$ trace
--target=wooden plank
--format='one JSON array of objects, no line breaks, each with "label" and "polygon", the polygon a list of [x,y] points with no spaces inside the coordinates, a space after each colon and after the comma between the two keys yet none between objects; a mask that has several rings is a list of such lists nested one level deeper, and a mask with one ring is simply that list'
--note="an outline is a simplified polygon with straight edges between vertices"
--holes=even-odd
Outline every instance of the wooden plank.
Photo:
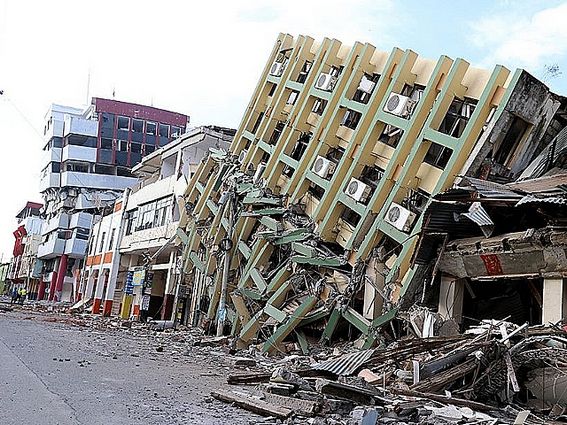
[{"label": "wooden plank", "polygon": [[219,389],[210,393],[216,399],[229,403],[233,403],[242,408],[258,414],[269,416],[274,416],[280,418],[288,418],[293,412],[291,409],[275,405],[271,403],[252,397],[238,394],[228,391]]},{"label": "wooden plank", "polygon": [[288,408],[299,414],[303,416],[313,416],[320,411],[320,404],[315,401],[301,399],[292,397],[288,397],[280,395],[267,392],[264,392],[264,397],[265,401],[274,405],[281,406],[285,408]]}]

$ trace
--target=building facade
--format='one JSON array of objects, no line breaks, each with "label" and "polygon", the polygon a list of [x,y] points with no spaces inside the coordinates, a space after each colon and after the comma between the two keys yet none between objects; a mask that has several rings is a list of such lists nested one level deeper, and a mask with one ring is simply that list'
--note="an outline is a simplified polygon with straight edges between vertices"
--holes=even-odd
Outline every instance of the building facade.
[{"label": "building facade", "polygon": [[170,319],[173,313],[174,299],[178,282],[176,270],[178,251],[174,241],[179,222],[181,204],[179,200],[185,191],[189,180],[211,148],[228,150],[235,130],[211,126],[193,128],[173,142],[147,156],[131,171],[139,178],[139,182],[125,193],[122,199],[116,203],[113,210],[94,225],[88,254],[83,271],[82,286],[79,292],[83,298],[93,299],[93,313],[107,315],[120,313],[124,317],[162,318]]},{"label": "building facade", "polygon": [[231,146],[231,155],[208,158],[194,175],[185,195],[186,206],[181,235],[184,245],[184,270],[191,284],[191,324],[218,322],[237,337],[241,346],[264,337],[264,351],[273,351],[292,331],[300,343],[316,323],[324,323],[320,338],[327,342],[345,323],[360,334],[365,346],[373,345],[378,329],[396,314],[397,305],[417,283],[422,269],[411,261],[423,220],[423,211],[433,196],[449,188],[464,175],[504,182],[515,180],[556,131],[562,100],[524,70],[511,71],[499,65],[490,70],[474,68],[464,60],[442,56],[437,60],[424,59],[411,50],[378,51],[373,45],[357,43],[350,47],[330,38],[317,42],[310,37],[279,35]]},{"label": "building facade", "polygon": [[49,300],[68,301],[76,298],[75,283],[86,249],[94,216],[102,213],[107,206],[114,205],[115,200],[121,197],[124,189],[135,184],[137,180],[131,172],[132,167],[140,163],[142,158],[170,142],[186,130],[189,119],[186,115],[147,106],[107,99],[93,98],[90,106],[85,109],[80,109],[53,104],[45,117],[45,158],[40,187],[45,203],[45,213],[46,220],[42,233],[43,238],[37,256],[44,261],[42,279],[46,285]]},{"label": "building facade", "polygon": [[28,299],[42,299],[46,287],[41,285],[41,263],[37,257],[38,248],[41,241],[41,233],[43,224],[43,220],[40,216],[40,212],[43,206],[42,203],[28,202],[16,216],[18,227],[13,233],[15,238],[12,258],[7,276],[7,280],[11,283],[11,286],[25,287],[28,292]]}]

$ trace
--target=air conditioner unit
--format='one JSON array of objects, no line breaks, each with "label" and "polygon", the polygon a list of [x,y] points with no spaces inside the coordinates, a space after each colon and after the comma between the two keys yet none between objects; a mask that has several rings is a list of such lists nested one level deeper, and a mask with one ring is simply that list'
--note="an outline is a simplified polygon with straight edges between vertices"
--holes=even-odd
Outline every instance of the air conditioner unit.
[{"label": "air conditioner unit", "polygon": [[355,178],[351,178],[350,182],[346,188],[345,193],[352,198],[359,202],[363,202],[367,199],[370,194],[371,188],[366,184]]},{"label": "air conditioner unit", "polygon": [[279,77],[282,75],[285,68],[285,67],[284,63],[278,62],[274,62],[270,70],[270,74],[274,76]]},{"label": "air conditioner unit", "polygon": [[407,116],[413,103],[409,97],[399,94],[395,93],[391,93],[384,107],[384,111],[395,115],[403,117]]},{"label": "air conditioner unit", "polygon": [[245,149],[243,150],[239,153],[238,158],[239,162],[243,163],[245,156],[246,156],[248,151]]},{"label": "air conditioner unit", "polygon": [[316,82],[315,87],[322,90],[328,91],[332,91],[337,80],[337,78],[336,77],[331,75],[331,74],[322,73]]},{"label": "air conditioner unit", "polygon": [[376,83],[371,80],[365,75],[362,78],[358,87],[358,90],[360,90],[368,94],[371,94],[374,88]]},{"label": "air conditioner unit", "polygon": [[385,221],[393,226],[399,230],[406,232],[409,231],[414,220],[415,220],[416,214],[396,203],[392,203],[385,217]]},{"label": "air conditioner unit", "polygon": [[336,167],[335,163],[321,156],[317,156],[317,158],[312,168],[313,172],[323,178],[326,178],[333,173]]},{"label": "air conditioner unit", "polygon": [[261,176],[266,168],[267,164],[264,162],[263,162],[259,164],[257,169],[255,173],[253,178],[253,182],[256,183],[260,180]]}]

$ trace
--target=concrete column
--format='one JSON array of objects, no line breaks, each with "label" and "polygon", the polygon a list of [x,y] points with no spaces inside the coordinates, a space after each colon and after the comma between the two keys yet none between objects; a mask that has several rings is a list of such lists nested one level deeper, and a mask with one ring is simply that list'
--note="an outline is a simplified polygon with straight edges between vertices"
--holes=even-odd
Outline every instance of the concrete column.
[{"label": "concrete column", "polygon": [[364,288],[364,295],[363,316],[369,320],[373,320],[382,314],[383,302],[384,301],[379,291],[383,291],[385,282],[385,268],[384,263],[376,258],[372,258],[369,262],[366,271],[366,275],[372,282],[366,281]]},{"label": "concrete column", "polygon": [[64,280],[66,275],[68,258],[67,255],[62,255],[60,258],[57,276],[56,288],[55,293],[55,300],[60,301],[62,297],[63,286]]},{"label": "concrete column", "polygon": [[105,283],[108,277],[107,269],[102,269],[99,275],[97,280],[92,310],[93,314],[99,314],[102,301],[103,294],[104,288]]},{"label": "concrete column", "polygon": [[48,301],[53,301],[55,296],[57,280],[58,273],[55,271],[53,271],[50,283],[50,288],[48,297]]},{"label": "concrete column", "polygon": [[565,285],[565,279],[559,278],[545,278],[543,285],[543,301],[542,322],[543,324],[556,323],[562,320],[566,317],[567,307],[567,293]]},{"label": "concrete column", "polygon": [[465,279],[460,279],[450,275],[444,274],[441,277],[441,281],[438,306],[438,313],[445,319],[453,318],[458,323],[460,323],[462,319],[463,303],[465,287]]},{"label": "concrete column", "polygon": [[42,277],[40,277],[38,293],[38,295],[37,299],[39,300],[43,300],[44,296],[45,296],[46,284]]},{"label": "concrete column", "polygon": [[175,254],[173,250],[169,257],[169,265],[166,278],[164,296],[163,306],[162,313],[162,320],[171,320],[172,316],[175,294]]}]

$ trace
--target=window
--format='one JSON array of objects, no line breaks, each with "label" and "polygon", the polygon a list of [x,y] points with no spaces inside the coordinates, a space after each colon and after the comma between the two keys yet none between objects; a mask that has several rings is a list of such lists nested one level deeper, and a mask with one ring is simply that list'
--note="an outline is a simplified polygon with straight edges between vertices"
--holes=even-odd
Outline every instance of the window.
[{"label": "window", "polygon": [[101,140],[101,149],[112,150],[113,148],[113,142],[111,139],[103,138]]},{"label": "window", "polygon": [[384,170],[376,166],[364,166],[359,180],[372,187],[372,188],[376,188],[379,181],[383,178]]},{"label": "window", "polygon": [[312,112],[316,113],[318,115],[322,115],[327,104],[327,102],[326,100],[317,98],[314,103],[314,105],[312,109]]},{"label": "window", "polygon": [[507,132],[502,141],[495,150],[494,159],[499,165],[507,165],[508,160],[514,153],[530,126],[530,124],[519,117],[515,116]]},{"label": "window", "polygon": [[155,137],[156,133],[156,123],[152,122],[147,122],[146,125],[146,134],[154,135]]},{"label": "window", "polygon": [[103,232],[101,236],[99,248],[99,252],[103,252],[105,239],[106,235],[106,232]]},{"label": "window", "polygon": [[114,167],[112,166],[105,165],[99,164],[95,164],[94,167],[94,173],[98,174],[109,175],[114,175]]},{"label": "window", "polygon": [[142,145],[138,143],[131,143],[130,148],[131,146],[131,152],[137,153],[141,153],[141,147]]},{"label": "window", "polygon": [[280,121],[276,123],[276,124],[269,141],[269,144],[274,144],[278,141],[285,126],[283,122]]},{"label": "window", "polygon": [[467,99],[461,100],[457,98],[454,98],[439,128],[439,132],[452,136],[457,138],[461,136],[476,106],[477,101],[472,99]]},{"label": "window", "polygon": [[57,162],[52,162],[51,165],[51,171],[55,173],[59,173],[61,169],[61,163]]},{"label": "window", "polygon": [[361,218],[361,216],[349,208],[345,207],[343,212],[341,215],[342,220],[348,224],[354,227],[356,227],[359,222]]},{"label": "window", "polygon": [[251,131],[251,133],[255,134],[258,129],[263,117],[264,117],[264,112],[261,112],[258,116]]},{"label": "window", "polygon": [[315,199],[319,200],[323,197],[324,193],[324,189],[317,185],[313,183],[309,186],[308,193],[314,197]]},{"label": "window", "polygon": [[128,150],[128,142],[126,141],[118,141],[117,144],[118,150],[122,152],[127,152]]},{"label": "window", "polygon": [[429,197],[427,193],[419,189],[415,190],[414,189],[410,189],[407,195],[401,203],[402,206],[415,213],[419,215],[423,212],[427,204]]},{"label": "window", "polygon": [[116,172],[117,170],[117,174],[115,175],[126,177],[134,177],[134,176],[130,170],[129,168],[117,167]]},{"label": "window", "polygon": [[270,90],[268,94],[269,97],[273,96],[273,95],[275,92],[277,85],[272,83],[268,83],[271,85]]},{"label": "window", "polygon": [[169,135],[169,126],[165,124],[159,124],[159,136],[167,138]]},{"label": "window", "polygon": [[135,229],[136,231],[141,230],[148,229],[153,227],[155,209],[156,201],[140,206],[138,215],[138,219],[137,224]]},{"label": "window", "polygon": [[294,105],[298,97],[299,93],[300,92],[295,91],[291,91],[291,92],[286,102],[286,104],[290,105]]},{"label": "window", "polygon": [[135,228],[137,220],[138,214],[138,210],[136,209],[128,212],[126,218],[126,226],[125,233],[126,235],[130,235]]},{"label": "window", "polygon": [[173,197],[167,197],[162,199],[161,199],[156,202],[154,222],[153,227],[157,227],[165,225],[167,221],[171,219],[171,214],[173,202]]},{"label": "window", "polygon": [[132,121],[132,131],[138,133],[142,133],[143,131],[143,122],[142,120],[134,119]]},{"label": "window", "polygon": [[125,117],[120,117],[119,115],[118,120],[118,130],[129,130],[129,118]]},{"label": "window", "polygon": [[343,117],[341,124],[342,125],[354,130],[357,126],[359,122],[362,115],[358,112],[349,109],[348,108]]},{"label": "window", "polygon": [[109,241],[109,245],[108,249],[109,251],[113,249],[115,233],[116,229],[114,227],[111,231]]},{"label": "window", "polygon": [[379,74],[367,75],[369,74],[364,74],[355,93],[354,92],[353,100],[364,104],[368,103],[371,95],[380,76]]},{"label": "window", "polygon": [[63,144],[63,142],[62,137],[60,137],[54,136],[56,137],[52,137],[51,141],[52,143],[52,147],[55,148],[61,148]]},{"label": "window", "polygon": [[76,229],[76,233],[75,235],[77,239],[84,240],[89,240],[89,236],[90,232],[89,229],[82,228],[78,228]]},{"label": "window", "polygon": [[298,161],[301,160],[302,157],[305,151],[312,136],[312,133],[302,133],[301,135],[294,146],[290,156],[294,159]]},{"label": "window", "polygon": [[172,126],[171,129],[171,137],[179,137],[181,134],[181,128],[176,126]]},{"label": "window", "polygon": [[76,172],[89,173],[89,168],[90,168],[88,163],[75,162],[71,162],[67,161],[69,162],[63,163],[65,164],[64,166],[66,171]]},{"label": "window", "polygon": [[296,82],[303,83],[306,81],[308,74],[312,66],[312,62],[308,61],[305,61],[299,74]]},{"label": "window", "polygon": [[92,137],[79,135],[69,135],[65,140],[65,144],[68,145],[80,146],[87,147],[96,148],[97,144],[97,140],[96,137]]},{"label": "window", "polygon": [[379,140],[389,146],[396,148],[403,134],[403,130],[397,127],[387,124],[382,133],[379,137]]},{"label": "window", "polygon": [[423,161],[438,168],[444,169],[448,162],[452,153],[452,150],[448,148],[433,142],[431,142],[431,145]]},{"label": "window", "polygon": [[155,147],[154,145],[150,145],[146,144],[144,150],[145,148],[145,154],[147,155],[155,151]]}]

